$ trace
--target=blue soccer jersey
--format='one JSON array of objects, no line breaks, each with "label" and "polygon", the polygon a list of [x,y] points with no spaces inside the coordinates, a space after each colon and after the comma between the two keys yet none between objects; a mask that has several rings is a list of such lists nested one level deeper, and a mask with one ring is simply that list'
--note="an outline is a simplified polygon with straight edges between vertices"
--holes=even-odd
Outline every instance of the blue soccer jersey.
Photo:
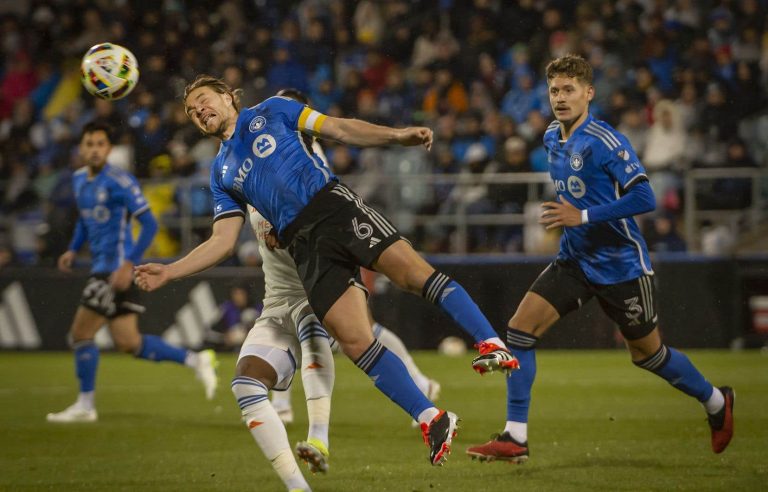
[{"label": "blue soccer jersey", "polygon": [[149,210],[149,206],[134,176],[107,164],[97,175],[89,179],[88,168],[82,168],[75,172],[73,178],[73,186],[79,213],[78,229],[82,229],[89,243],[92,260],[92,273],[112,273],[133,251],[133,239],[131,233],[130,219]]},{"label": "blue soccer jersey", "polygon": [[[561,142],[559,122],[554,121],[545,132],[544,143],[548,156],[550,174],[558,194],[579,209],[609,204],[621,197],[631,186],[647,179],[644,169],[628,140],[621,134],[604,122],[596,120],[590,115],[584,123],[578,127],[566,142]],[[558,258],[576,261],[590,282],[598,284],[613,284],[637,278],[645,274],[653,274],[646,244],[634,217],[564,228]]]},{"label": "blue soccer jersey", "polygon": [[321,126],[325,116],[291,99],[280,97],[271,97],[258,105],[240,112],[234,132],[230,139],[223,141],[211,168],[211,185],[214,201],[214,220],[236,214],[246,216],[246,206],[250,204],[256,208],[281,234],[318,191],[336,177],[320,158],[307,148],[301,137],[302,130],[312,133]]}]

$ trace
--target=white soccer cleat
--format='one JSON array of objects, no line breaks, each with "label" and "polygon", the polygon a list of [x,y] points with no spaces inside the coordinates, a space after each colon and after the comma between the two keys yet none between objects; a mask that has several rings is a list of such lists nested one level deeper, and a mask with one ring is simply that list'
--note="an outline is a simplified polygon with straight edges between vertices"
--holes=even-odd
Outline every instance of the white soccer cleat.
[{"label": "white soccer cleat", "polygon": [[309,471],[314,474],[318,472],[327,473],[329,466],[328,462],[329,458],[329,452],[324,443],[315,438],[311,438],[306,441],[298,442],[295,448],[297,456],[308,465]]},{"label": "white soccer cleat", "polygon": [[56,423],[86,423],[95,422],[99,419],[95,409],[84,409],[76,403],[62,411],[57,413],[48,413],[45,419],[49,422]]},{"label": "white soccer cleat", "polygon": [[198,358],[195,370],[196,378],[201,381],[204,387],[207,400],[211,400],[214,398],[218,385],[218,380],[216,371],[218,364],[216,354],[211,348],[198,353]]}]

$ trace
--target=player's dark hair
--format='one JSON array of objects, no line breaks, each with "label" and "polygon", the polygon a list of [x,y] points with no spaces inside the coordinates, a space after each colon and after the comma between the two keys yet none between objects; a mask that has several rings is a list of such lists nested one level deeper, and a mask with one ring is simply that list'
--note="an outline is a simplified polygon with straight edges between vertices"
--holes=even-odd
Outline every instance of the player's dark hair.
[{"label": "player's dark hair", "polygon": [[295,100],[303,104],[308,105],[309,101],[308,97],[302,92],[300,90],[293,88],[286,88],[277,92],[277,96],[287,97]]},{"label": "player's dark hair", "polygon": [[113,130],[111,126],[107,123],[103,121],[96,120],[87,123],[82,129],[80,137],[81,142],[85,136],[85,135],[97,132],[102,131],[106,134],[108,142],[109,141],[111,145],[113,142]]},{"label": "player's dark hair", "polygon": [[563,76],[575,78],[581,82],[588,85],[592,85],[593,79],[593,71],[591,65],[581,56],[573,54],[567,54],[552,61],[548,64],[545,71],[548,82],[558,76]]},{"label": "player's dark hair", "polygon": [[240,110],[240,97],[242,93],[242,89],[233,89],[225,82],[223,80],[207,74],[201,74],[192,82],[187,85],[184,90],[183,99],[185,106],[188,95],[194,90],[203,87],[208,87],[220,94],[228,94],[232,99],[234,108],[238,113]]}]

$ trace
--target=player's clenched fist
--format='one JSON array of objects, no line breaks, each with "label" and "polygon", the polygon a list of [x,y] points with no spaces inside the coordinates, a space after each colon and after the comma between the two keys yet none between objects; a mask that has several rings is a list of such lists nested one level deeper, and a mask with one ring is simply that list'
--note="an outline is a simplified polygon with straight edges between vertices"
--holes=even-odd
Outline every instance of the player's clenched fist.
[{"label": "player's clenched fist", "polygon": [[397,140],[400,145],[407,146],[423,145],[427,150],[431,150],[433,139],[433,134],[432,130],[426,127],[409,127],[398,130],[398,135]]},{"label": "player's clenched fist", "polygon": [[143,290],[148,291],[152,291],[161,287],[167,283],[169,279],[167,268],[167,265],[155,263],[148,263],[135,267],[134,272],[136,285]]}]

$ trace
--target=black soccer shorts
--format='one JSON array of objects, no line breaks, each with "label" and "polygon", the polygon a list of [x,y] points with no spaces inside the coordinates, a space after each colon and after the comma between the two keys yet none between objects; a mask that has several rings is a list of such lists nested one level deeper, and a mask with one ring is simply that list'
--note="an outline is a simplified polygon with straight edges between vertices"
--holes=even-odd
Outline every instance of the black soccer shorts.
[{"label": "black soccer shorts", "polygon": [[289,244],[288,248],[297,266],[297,270],[308,296],[309,302],[317,317],[322,321],[329,310],[351,284],[366,290],[359,281],[359,267],[371,268],[382,252],[392,244],[402,238],[396,228],[381,214],[364,203],[360,197],[343,184],[332,182],[317,193],[294,221],[284,230],[281,241]]},{"label": "black soccer shorts", "polygon": [[623,336],[629,340],[639,339],[647,335],[657,326],[658,318],[656,311],[656,290],[653,276],[644,275],[636,279],[609,285],[599,285],[590,282],[579,267],[575,263],[558,259],[551,263],[538,277],[529,290],[543,297],[555,308],[561,317],[579,308],[595,296],[604,311],[618,325]]},{"label": "black soccer shorts", "polygon": [[110,286],[107,274],[95,274],[89,278],[81,295],[80,304],[85,307],[109,319],[113,319],[126,314],[135,313],[140,314],[145,311],[145,307],[140,304],[140,292],[137,286],[133,282],[128,289],[124,291],[116,291]]}]

